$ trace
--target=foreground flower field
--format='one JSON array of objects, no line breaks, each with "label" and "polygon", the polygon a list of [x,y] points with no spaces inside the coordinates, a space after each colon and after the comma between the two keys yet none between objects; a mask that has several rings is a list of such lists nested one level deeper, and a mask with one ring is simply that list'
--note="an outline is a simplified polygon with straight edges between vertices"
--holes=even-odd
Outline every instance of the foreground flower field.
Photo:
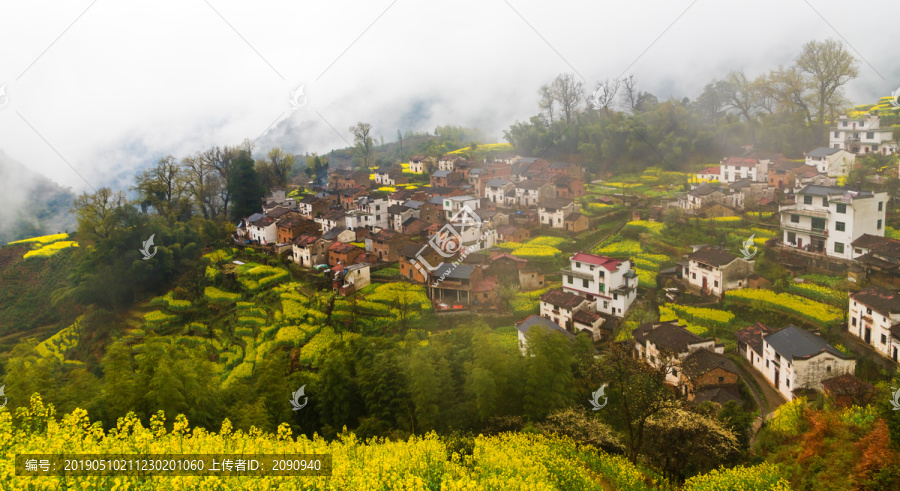
[{"label": "foreground flower field", "polygon": [[[287,424],[281,424],[276,434],[268,434],[252,429],[248,432],[234,431],[227,419],[218,433],[190,427],[184,416],[179,416],[168,431],[162,414],[155,415],[147,428],[131,414],[119,420],[116,428],[105,432],[97,422],[92,423],[84,410],[79,409],[61,418],[35,394],[29,407],[18,408],[14,418],[7,409],[0,409],[0,433],[4,443],[3,456],[0,460],[0,480],[11,489],[40,490],[71,489],[113,490],[261,490],[265,489],[304,490],[323,489],[346,490],[616,490],[633,491],[650,490],[654,482],[626,459],[590,448],[579,447],[568,438],[519,433],[473,437],[467,445],[450,445],[433,433],[403,441],[375,440],[362,442],[349,432],[330,442],[320,438],[294,437]],[[216,477],[184,476],[144,478],[120,476],[60,477],[17,477],[14,466],[16,454],[266,454],[285,455],[312,454],[331,455],[332,476],[252,477]],[[760,480],[751,472],[718,474],[697,481],[698,489],[751,489],[742,486],[743,473],[755,489],[785,489],[771,467],[768,479]],[[719,487],[725,483],[739,487]],[[773,487],[758,487],[764,483]]]}]

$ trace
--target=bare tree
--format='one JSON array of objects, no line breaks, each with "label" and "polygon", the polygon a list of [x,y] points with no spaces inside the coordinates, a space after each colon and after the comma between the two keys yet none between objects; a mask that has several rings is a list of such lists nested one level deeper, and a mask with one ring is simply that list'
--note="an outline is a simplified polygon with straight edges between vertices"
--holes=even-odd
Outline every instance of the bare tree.
[{"label": "bare tree", "polygon": [[812,90],[815,102],[817,123],[823,124],[834,115],[834,110],[842,104],[842,87],[851,80],[858,76],[858,60],[837,41],[833,39],[828,39],[822,42],[812,41],[805,44],[796,60],[796,65],[800,72],[806,75],[807,86]]},{"label": "bare tree", "polygon": [[747,78],[742,71],[733,71],[728,74],[727,79],[721,82],[720,91],[725,107],[735,110],[748,121],[753,120],[758,103],[755,86]]},{"label": "bare tree", "polygon": [[635,114],[638,110],[641,100],[641,94],[637,87],[637,83],[633,74],[621,80],[623,105],[631,114]]},{"label": "bare tree", "polygon": [[548,120],[548,127],[552,127],[556,105],[556,101],[553,89],[550,85],[541,85],[541,87],[538,92],[540,96],[539,106],[541,111],[544,112]]},{"label": "bare tree", "polygon": [[597,83],[595,91],[591,94],[590,103],[595,109],[602,111],[605,115],[609,116],[610,112],[615,106],[616,99],[620,86],[621,81],[618,79],[607,79]]},{"label": "bare tree", "polygon": [[363,168],[367,170],[375,163],[376,157],[374,140],[370,135],[372,124],[360,122],[355,126],[351,127],[350,130],[354,137],[354,156]]},{"label": "bare tree", "polygon": [[187,174],[187,188],[205,219],[215,219],[222,211],[219,198],[220,194],[220,187],[226,184],[221,178],[211,163],[201,154],[195,154],[184,158],[181,163]]},{"label": "bare tree", "polygon": [[169,155],[160,159],[153,167],[144,170],[136,178],[136,185],[130,189],[137,191],[142,203],[153,207],[160,215],[169,216],[180,216],[191,206],[186,198],[187,186],[183,170],[178,164],[173,156]]},{"label": "bare tree", "polygon": [[584,94],[583,83],[576,80],[574,75],[570,74],[559,74],[551,85],[551,90],[554,98],[559,105],[560,111],[568,126],[571,124],[574,117],[581,105]]},{"label": "bare tree", "polygon": [[103,187],[93,194],[84,193],[75,200],[73,209],[78,225],[79,240],[90,242],[100,239],[105,239],[109,238],[118,225],[115,218],[115,211],[127,202],[124,192],[114,192],[110,189]]},{"label": "bare tree", "polygon": [[803,114],[808,122],[812,122],[811,101],[803,75],[797,67],[787,67],[779,66],[778,70],[774,70],[768,75],[766,85],[772,92],[775,99],[777,111],[792,113],[799,112]]},{"label": "bare tree", "polygon": [[249,140],[245,140],[241,146],[233,147],[222,147],[216,146],[209,149],[201,154],[201,158],[205,159],[214,170],[217,175],[217,181],[221,184],[218,188],[218,201],[221,203],[222,213],[227,216],[231,199],[231,193],[230,188],[227,184],[232,179],[231,172],[233,162],[238,152],[243,148],[247,148],[248,144],[252,146]]}]

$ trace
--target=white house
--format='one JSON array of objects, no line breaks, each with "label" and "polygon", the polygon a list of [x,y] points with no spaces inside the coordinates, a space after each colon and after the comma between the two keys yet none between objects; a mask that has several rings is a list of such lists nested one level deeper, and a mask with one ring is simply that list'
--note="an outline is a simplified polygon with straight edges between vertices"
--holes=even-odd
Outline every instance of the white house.
[{"label": "white house", "polygon": [[504,198],[510,191],[514,192],[515,188],[515,184],[505,179],[490,179],[485,183],[484,196],[488,202],[500,205],[504,205]]},{"label": "white house", "polygon": [[343,210],[333,210],[320,217],[315,218],[314,221],[320,224],[323,233],[338,227],[345,227],[346,222],[345,221],[346,212]]},{"label": "white house", "polygon": [[453,219],[455,215],[460,214],[459,217],[464,219],[468,218],[463,216],[466,213],[460,213],[467,205],[470,210],[475,211],[480,207],[480,198],[469,196],[456,196],[454,197],[447,197],[443,198],[443,209],[445,214],[445,218],[449,221]]},{"label": "white house", "polygon": [[824,341],[821,337],[798,327],[790,325],[778,331],[762,337],[764,366],[762,374],[789,402],[794,396],[793,391],[800,389],[822,390],[822,381],[843,374],[852,374],[855,368],[855,361]]},{"label": "white house", "polygon": [[533,207],[543,200],[548,198],[555,197],[556,191],[554,184],[540,179],[527,179],[516,184],[516,204],[523,207]]},{"label": "white house", "polygon": [[295,238],[292,243],[292,254],[294,262],[300,266],[309,267],[313,267],[322,264],[327,264],[327,251],[332,242],[329,240],[324,240],[314,236],[304,234]]},{"label": "white house", "polygon": [[561,271],[564,291],[575,293],[585,297],[590,300],[596,300],[595,308],[597,312],[618,317],[623,317],[637,297],[637,288],[638,280],[636,274],[632,269],[632,264],[630,260],[620,260],[587,253],[579,252],[570,257],[570,269]]},{"label": "white house", "polygon": [[419,174],[424,173],[425,169],[425,161],[426,157],[422,155],[416,155],[411,157],[409,163],[409,168],[410,172]]},{"label": "white house", "polygon": [[819,147],[805,154],[805,161],[806,165],[816,168],[818,172],[823,173],[833,177],[846,176],[854,167],[856,155],[845,150],[839,148]]},{"label": "white house", "polygon": [[594,302],[584,297],[557,288],[548,291],[540,297],[540,315],[571,331],[574,329],[574,315],[577,310],[592,310]]},{"label": "white house", "polygon": [[688,267],[684,275],[690,286],[694,287],[715,296],[722,296],[725,291],[743,288],[747,285],[750,276],[754,271],[755,261],[736,256],[721,248],[706,246],[701,246],[688,256]]},{"label": "white house", "polygon": [[698,180],[715,181],[719,181],[721,176],[721,166],[715,166],[707,168],[700,172],[696,175]]},{"label": "white house", "polygon": [[720,165],[720,182],[732,183],[741,179],[749,179],[755,182],[766,182],[768,175],[768,168],[769,160],[765,160],[753,158],[730,157],[723,159]]},{"label": "white house", "polygon": [[370,230],[383,229],[389,226],[388,202],[382,198],[375,199],[367,197],[362,197],[357,202],[357,209],[364,211],[368,215],[366,220],[365,227]]},{"label": "white house", "polygon": [[342,265],[335,266],[332,270],[334,277],[334,290],[342,290],[352,292],[363,288],[369,285],[371,281],[370,272],[370,265],[366,263],[358,263],[360,264]]},{"label": "white house", "polygon": [[762,337],[776,331],[758,322],[755,324],[736,332],[735,336],[737,340],[737,350],[739,355],[748,360],[755,369],[762,373],[764,370],[765,364],[763,356],[763,348]]},{"label": "white house", "polygon": [[824,253],[831,257],[846,259],[852,259],[852,242],[864,234],[884,236],[886,202],[887,192],[855,191],[838,187],[809,185],[797,193],[795,204],[779,207],[784,247],[792,247],[811,252]]},{"label": "white house", "polygon": [[851,119],[846,115],[838,116],[835,127],[830,128],[829,135],[829,147],[837,148],[858,154],[879,153],[886,155],[898,152],[898,143],[893,137],[893,131],[891,127],[881,128],[880,123],[880,117],[874,114],[868,114],[860,119]]},{"label": "white house", "polygon": [[724,345],[717,346],[713,338],[705,338],[691,332],[679,325],[677,320],[656,324],[649,323],[641,325],[632,332],[632,336],[635,341],[634,347],[636,356],[657,369],[667,365],[666,384],[677,385],[681,379],[680,370],[682,360],[699,349],[704,349],[721,354],[724,352]]},{"label": "white house", "polygon": [[263,216],[249,223],[249,228],[250,238],[260,244],[273,244],[277,242],[277,227],[275,218],[267,216]]},{"label": "white house", "polygon": [[551,198],[546,200],[538,207],[539,217],[539,223],[554,228],[564,229],[564,225],[565,217],[580,210],[580,205],[570,199],[558,198]]},{"label": "white house", "polygon": [[439,170],[446,171],[455,171],[455,165],[458,161],[462,161],[464,159],[458,155],[447,154],[440,158],[438,162]]},{"label": "white house", "polygon": [[575,335],[560,326],[547,318],[536,315],[532,315],[515,325],[518,332],[518,340],[520,349],[523,355],[527,354],[528,342],[528,335],[535,329],[542,329],[551,332],[556,332],[565,336],[570,340],[574,340]]},{"label": "white house", "polygon": [[876,286],[872,286],[858,292],[851,294],[849,299],[848,328],[849,334],[857,337],[878,352],[897,363],[900,349],[900,294]]}]

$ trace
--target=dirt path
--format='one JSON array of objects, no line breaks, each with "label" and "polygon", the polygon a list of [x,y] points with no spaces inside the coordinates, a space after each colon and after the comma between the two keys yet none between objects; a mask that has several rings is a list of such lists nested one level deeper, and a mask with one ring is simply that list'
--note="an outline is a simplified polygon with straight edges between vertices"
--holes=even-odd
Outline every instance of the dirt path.
[{"label": "dirt path", "polygon": [[756,383],[756,387],[753,387],[751,383],[747,383],[755,393],[757,387],[762,391],[762,395],[765,397],[766,413],[764,417],[769,415],[776,409],[787,401],[768,381],[745,360],[742,358],[738,366],[742,373],[742,376],[750,376]]},{"label": "dirt path", "polygon": [[617,233],[630,221],[626,218],[620,223],[611,231],[607,234],[602,237],[590,246],[587,250],[589,252],[593,250],[604,241],[608,238]]}]

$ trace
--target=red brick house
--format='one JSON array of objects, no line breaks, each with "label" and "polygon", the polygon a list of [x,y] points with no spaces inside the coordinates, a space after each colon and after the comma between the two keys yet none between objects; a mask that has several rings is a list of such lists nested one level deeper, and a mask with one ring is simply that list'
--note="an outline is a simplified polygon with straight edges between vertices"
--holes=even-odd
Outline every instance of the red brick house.
[{"label": "red brick house", "polygon": [[585,184],[583,179],[565,176],[560,176],[554,180],[556,188],[556,198],[562,198],[573,199],[585,195],[584,184]]},{"label": "red brick house", "polygon": [[379,261],[390,262],[398,260],[398,253],[404,242],[405,237],[399,232],[389,229],[383,229],[372,237],[372,246],[373,252]]},{"label": "red brick house", "polygon": [[340,263],[345,265],[354,264],[357,257],[365,252],[363,249],[348,243],[335,242],[328,248],[328,265],[333,267]]},{"label": "red brick house", "polygon": [[576,212],[568,215],[564,218],[564,228],[565,230],[576,234],[588,230],[589,221],[588,218],[580,213]]},{"label": "red brick house", "polygon": [[344,189],[354,187],[362,187],[368,189],[371,185],[370,175],[368,171],[361,170],[351,171],[344,170],[340,171],[337,171],[331,174],[330,177],[333,189]]},{"label": "red brick house", "polygon": [[497,228],[498,235],[501,242],[522,242],[528,240],[530,237],[530,231],[524,228],[513,226],[515,225],[502,225]]}]

